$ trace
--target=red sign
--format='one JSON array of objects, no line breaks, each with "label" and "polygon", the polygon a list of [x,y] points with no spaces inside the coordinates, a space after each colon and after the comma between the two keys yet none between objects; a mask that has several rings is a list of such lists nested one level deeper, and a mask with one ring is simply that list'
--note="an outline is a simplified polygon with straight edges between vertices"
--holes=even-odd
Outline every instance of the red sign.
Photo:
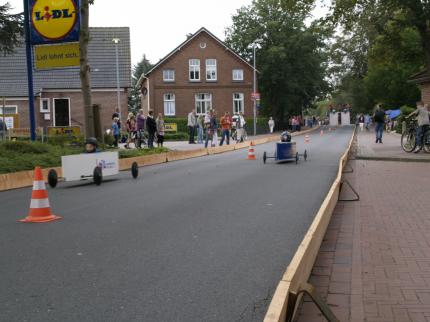
[{"label": "red sign", "polygon": [[260,93],[251,93],[251,98],[257,100],[261,99],[260,98]]}]

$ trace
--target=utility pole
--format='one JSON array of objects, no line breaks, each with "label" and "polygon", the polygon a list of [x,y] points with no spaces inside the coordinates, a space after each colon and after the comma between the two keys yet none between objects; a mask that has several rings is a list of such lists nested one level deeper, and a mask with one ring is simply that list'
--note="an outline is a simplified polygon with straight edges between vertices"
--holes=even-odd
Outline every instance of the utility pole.
[{"label": "utility pole", "polygon": [[253,135],[256,136],[256,95],[255,97],[256,93],[256,44],[254,41],[253,48],[253,56],[254,60],[253,65],[253,91],[254,95],[253,102]]},{"label": "utility pole", "polygon": [[121,122],[122,120],[122,115],[120,99],[120,86],[119,69],[119,65],[118,48],[120,41],[120,39],[118,38],[113,38],[112,41],[115,45],[116,61],[116,71],[117,91],[117,106],[119,114],[119,118]]}]

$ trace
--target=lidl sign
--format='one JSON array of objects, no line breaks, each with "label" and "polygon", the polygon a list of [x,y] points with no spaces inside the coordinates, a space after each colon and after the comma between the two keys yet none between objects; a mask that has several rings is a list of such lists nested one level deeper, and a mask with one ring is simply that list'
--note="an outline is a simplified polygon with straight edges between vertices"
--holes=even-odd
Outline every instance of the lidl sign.
[{"label": "lidl sign", "polygon": [[29,4],[31,19],[31,40],[32,44],[41,44],[65,42],[79,41],[79,28],[80,24],[79,19],[79,9],[78,0],[29,0]]}]

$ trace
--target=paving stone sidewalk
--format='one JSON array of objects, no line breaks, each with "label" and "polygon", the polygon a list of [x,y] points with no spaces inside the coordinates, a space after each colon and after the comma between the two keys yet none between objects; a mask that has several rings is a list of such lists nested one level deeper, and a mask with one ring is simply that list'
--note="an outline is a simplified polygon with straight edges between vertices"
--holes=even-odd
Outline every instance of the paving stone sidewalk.
[{"label": "paving stone sidewalk", "polygon": [[[360,201],[352,202],[339,202],[336,207],[312,272],[309,282],[316,286],[319,293],[326,301],[340,321],[395,322],[418,321],[430,321],[430,167],[429,163],[352,160],[348,162],[355,172],[344,175],[360,195]],[[320,314],[316,307],[308,298],[304,300],[297,321],[327,321]],[[352,192],[345,189],[342,194],[351,196]]]},{"label": "paving stone sidewalk", "polygon": [[360,159],[379,160],[396,161],[407,161],[426,162],[430,162],[430,154],[422,152],[417,154],[404,152],[401,147],[401,135],[396,133],[390,133],[384,132],[382,140],[383,144],[375,144],[375,133],[373,128],[369,131],[364,130],[363,132],[358,131],[358,141],[357,158]]}]

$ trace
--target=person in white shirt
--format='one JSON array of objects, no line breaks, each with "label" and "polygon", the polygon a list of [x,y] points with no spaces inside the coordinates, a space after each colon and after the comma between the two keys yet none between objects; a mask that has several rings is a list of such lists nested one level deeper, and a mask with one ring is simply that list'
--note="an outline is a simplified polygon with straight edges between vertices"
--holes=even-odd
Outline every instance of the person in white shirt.
[{"label": "person in white shirt", "polygon": [[275,125],[275,123],[273,119],[273,117],[270,117],[269,121],[268,122],[269,127],[271,135],[273,133]]}]

